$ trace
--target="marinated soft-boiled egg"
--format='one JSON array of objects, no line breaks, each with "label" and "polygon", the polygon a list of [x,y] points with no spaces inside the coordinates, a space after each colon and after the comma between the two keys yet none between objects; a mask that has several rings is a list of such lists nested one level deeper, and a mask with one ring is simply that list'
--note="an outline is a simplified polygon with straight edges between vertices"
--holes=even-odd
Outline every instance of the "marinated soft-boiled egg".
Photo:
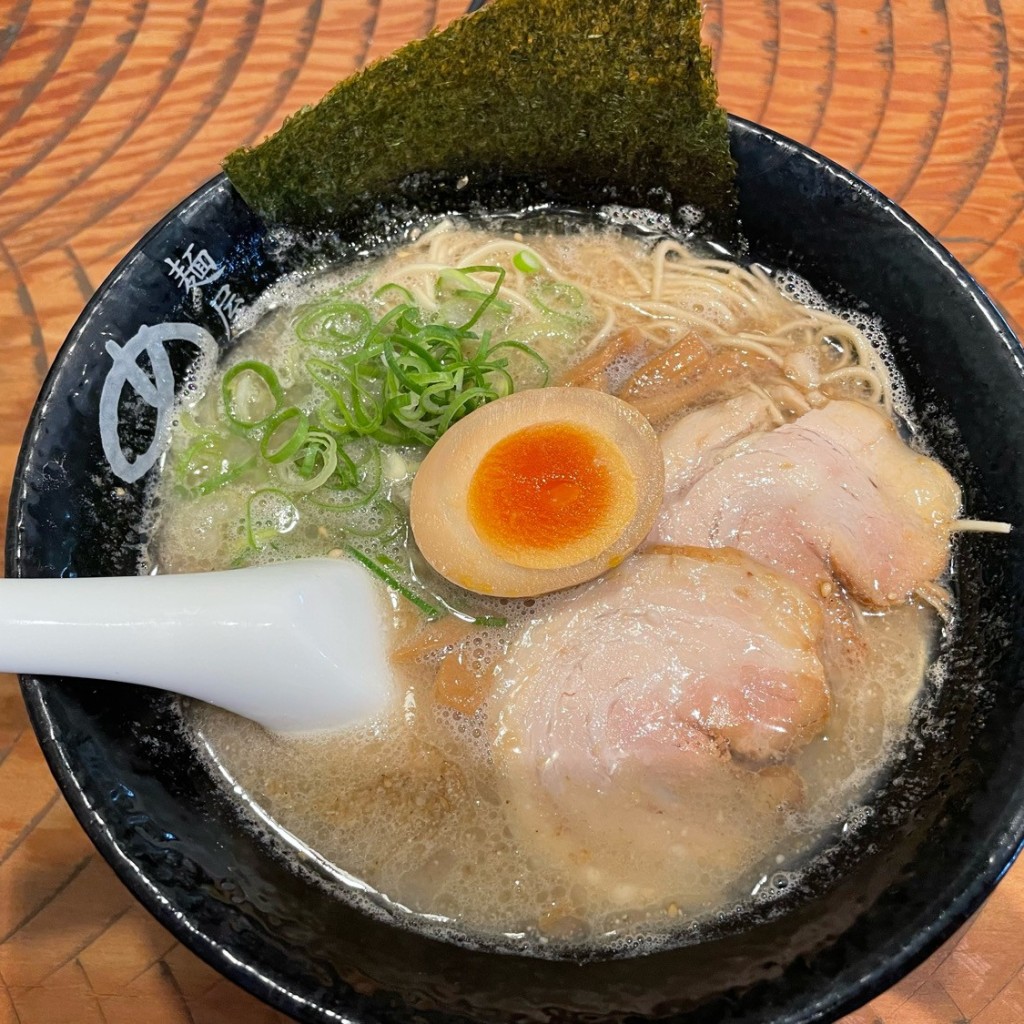
[{"label": "marinated soft-boiled egg", "polygon": [[587,581],[618,564],[642,542],[653,524],[663,494],[664,464],[657,436],[647,419],[620,399],[589,389],[546,388],[517,393],[481,407],[446,432],[430,451],[417,473],[412,489],[410,519],[415,540],[424,557],[442,575],[463,588],[484,594],[512,597],[538,595]]}]

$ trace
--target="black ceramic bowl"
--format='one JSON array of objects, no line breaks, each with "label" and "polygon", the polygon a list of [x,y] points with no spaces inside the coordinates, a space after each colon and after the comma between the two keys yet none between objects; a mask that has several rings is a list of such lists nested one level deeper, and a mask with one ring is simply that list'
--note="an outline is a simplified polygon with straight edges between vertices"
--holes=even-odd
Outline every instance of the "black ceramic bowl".
[{"label": "black ceramic bowl", "polygon": [[[50,766],[86,831],[131,890],[178,938],[227,976],[280,1009],[305,1021],[487,1021],[673,1018],[680,1022],[829,1021],[875,995],[922,959],[978,906],[1016,855],[1024,835],[1024,643],[1024,534],[1007,536],[965,537],[954,553],[959,625],[947,641],[947,679],[934,697],[939,715],[912,731],[863,828],[833,856],[832,871],[811,872],[809,888],[777,903],[774,917],[737,913],[703,942],[641,958],[579,964],[473,951],[374,921],[311,886],[290,864],[253,840],[239,808],[192,755],[169,714],[171,698],[141,689],[23,678],[24,696]],[[15,479],[7,544],[8,573],[26,577],[133,573],[138,550],[146,479],[126,480],[144,467],[168,386],[131,377],[135,363],[178,380],[194,354],[195,326],[139,335],[142,324],[200,324],[223,348],[232,314],[284,270],[270,238],[223,178],[215,179],[178,207],[138,244],[91,301],[56,361],[31,420]],[[1024,429],[1024,382],[1019,345],[977,285],[932,238],[872,189],[826,159],[756,126],[733,118],[730,136],[738,163],[742,222],[752,258],[799,272],[830,299],[880,315],[920,418],[926,441],[961,481],[970,514],[1019,522],[1024,499],[1024,461],[1016,457]],[[104,391],[123,413],[120,436],[101,438],[97,412]],[[538,184],[517,182],[517,201],[550,198]],[[440,188],[423,199],[425,207],[455,206],[454,194]],[[476,199],[494,195],[484,181]]]}]

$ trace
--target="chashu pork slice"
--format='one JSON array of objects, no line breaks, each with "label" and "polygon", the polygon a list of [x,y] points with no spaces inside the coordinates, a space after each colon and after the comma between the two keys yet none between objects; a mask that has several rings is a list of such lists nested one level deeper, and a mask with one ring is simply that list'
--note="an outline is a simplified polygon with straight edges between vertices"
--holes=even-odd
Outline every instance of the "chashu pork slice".
[{"label": "chashu pork slice", "polygon": [[720,451],[749,434],[770,429],[773,425],[766,400],[753,392],[744,392],[727,400],[710,405],[688,414],[667,427],[659,436],[665,462],[665,501],[672,501],[687,489],[695,478],[710,467]]},{"label": "chashu pork slice", "polygon": [[672,875],[655,883],[679,886],[688,872],[732,871],[779,821],[783,809],[803,796],[799,777],[780,762],[822,731],[829,715],[829,696],[819,652],[823,625],[818,602],[777,573],[732,550],[656,549],[635,555],[607,577],[560,597],[549,613],[529,625],[502,664],[494,754],[523,835],[547,852],[643,890],[660,871]]},{"label": "chashu pork slice", "polygon": [[775,430],[750,435],[711,458],[705,450],[698,473],[665,502],[648,543],[740,548],[757,560],[785,572],[813,590],[828,594],[832,577],[837,577],[857,600],[880,608],[902,603],[917,588],[941,576],[948,563],[948,529],[961,507],[958,486],[937,462],[909,448],[886,416],[865,404],[835,401]]}]

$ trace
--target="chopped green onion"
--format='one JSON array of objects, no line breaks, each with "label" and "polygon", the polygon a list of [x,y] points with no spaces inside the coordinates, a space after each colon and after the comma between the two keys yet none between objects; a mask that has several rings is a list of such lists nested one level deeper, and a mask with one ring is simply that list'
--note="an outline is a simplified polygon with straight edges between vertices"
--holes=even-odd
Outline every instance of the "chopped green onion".
[{"label": "chopped green onion", "polygon": [[332,348],[348,349],[363,341],[370,329],[373,320],[366,307],[357,303],[330,299],[309,308],[295,321],[294,328],[297,337],[306,344],[316,344]]},{"label": "chopped green onion", "polygon": [[543,264],[538,255],[533,251],[529,249],[522,249],[515,253],[513,257],[513,266],[524,274],[533,274],[538,272],[543,269]]},{"label": "chopped green onion", "polygon": [[282,482],[294,492],[307,493],[315,490],[327,481],[336,470],[338,460],[337,443],[334,437],[322,431],[309,430],[302,446],[294,456],[277,467],[277,471]]},{"label": "chopped green onion", "polygon": [[[298,525],[300,516],[299,511],[289,496],[282,490],[275,488],[264,488],[253,493],[247,500],[245,523],[246,537],[250,547],[256,549],[262,546],[264,542],[274,537],[288,533]],[[261,510],[256,510],[257,502],[267,507]]]},{"label": "chopped green onion", "polygon": [[276,373],[268,364],[254,360],[246,360],[236,364],[226,371],[222,380],[222,392],[225,414],[230,422],[238,427],[251,428],[263,426],[270,420],[283,401],[283,392]]},{"label": "chopped green onion", "polygon": [[353,452],[353,444],[337,447],[338,461],[336,471],[315,493],[311,493],[307,500],[317,507],[333,511],[344,512],[366,506],[380,494],[382,483],[382,469],[379,447],[365,440],[370,454],[357,462],[359,452]]},{"label": "chopped green onion", "polygon": [[446,601],[442,601],[445,608],[455,617],[470,624],[482,627],[502,628],[508,625],[508,618],[501,616],[474,615],[453,606]]},{"label": "chopped green onion", "polygon": [[[280,411],[269,419],[259,445],[261,455],[272,464],[280,463],[293,456],[302,446],[306,439],[309,429],[308,417],[299,408],[292,406]],[[298,421],[291,425],[290,432],[282,431],[292,420]],[[274,446],[279,434],[285,435]]]},{"label": "chopped green onion", "polygon": [[396,591],[412,603],[431,619],[439,618],[442,613],[441,609],[422,598],[394,576],[383,566],[358,549],[351,545],[346,544],[343,549],[380,579],[390,588]]},{"label": "chopped green onion", "polygon": [[[467,302],[482,304],[486,310],[504,315],[511,313],[513,308],[510,303],[497,297],[497,292],[504,277],[504,271],[496,266],[480,266],[460,269],[450,268],[441,271],[436,281],[435,294],[439,300],[449,299],[454,301],[450,304],[453,311],[464,307]],[[493,286],[487,288],[470,276],[470,272],[485,272],[499,274],[497,289]],[[447,304],[438,311],[443,319],[448,319],[445,315]]]},{"label": "chopped green onion", "polygon": [[555,281],[544,281],[539,283],[531,290],[530,297],[536,307],[546,314],[576,320],[581,318],[586,302],[585,297],[580,289],[568,283]]},{"label": "chopped green onion", "polygon": [[396,283],[386,283],[376,290],[373,294],[373,298],[378,301],[383,300],[386,295],[393,291],[398,293],[401,297],[402,301],[407,304],[415,304],[415,299],[411,292],[406,288]]},{"label": "chopped green onion", "polygon": [[236,479],[256,464],[257,456],[253,454],[246,454],[236,457],[225,447],[234,443],[238,446],[237,439],[229,439],[211,432],[204,432],[178,459],[177,468],[179,481],[188,491],[196,496],[205,496]]},{"label": "chopped green onion", "polygon": [[[470,328],[495,300],[505,273],[499,266],[482,266],[442,271],[437,288],[464,291],[463,284],[472,284],[475,310],[461,326],[423,322],[423,315],[416,306],[406,303],[394,307],[372,324],[361,345],[330,360],[316,356],[306,361],[305,370],[329,398],[316,412],[320,425],[335,434],[372,437],[383,443],[430,445],[457,420],[482,405],[511,393],[516,388],[505,358],[493,356],[488,331],[478,337]],[[540,365],[546,381],[547,363],[523,342],[504,342],[498,346],[520,352]],[[469,273],[493,273],[497,278],[489,293],[480,291]]]},{"label": "chopped green onion", "polygon": [[[487,294],[487,289],[484,288],[470,276],[466,269],[447,268],[440,271],[436,280],[435,295],[440,299],[446,295],[461,291],[465,293],[477,293],[481,298]],[[492,266],[489,270],[494,270]]]},{"label": "chopped green onion", "polygon": [[468,619],[472,624],[483,627],[501,628],[507,626],[508,622],[507,618],[500,616],[473,616]]},{"label": "chopped green onion", "polygon": [[399,529],[406,527],[400,513],[394,504],[386,500],[376,500],[343,510],[338,506],[329,506],[321,504],[321,508],[339,513],[338,528],[342,533],[356,537],[373,538],[381,539],[394,536]]},{"label": "chopped green onion", "polygon": [[476,324],[495,300],[506,275],[505,268],[498,266],[473,266],[461,269],[465,273],[472,273],[487,272],[496,274],[496,278],[492,287],[469,320],[464,323],[460,329],[464,331],[468,330]]},{"label": "chopped green onion", "polygon": [[[409,529],[404,505],[392,503],[382,464],[382,445],[429,447],[460,418],[536,379],[534,364],[547,383],[548,363],[523,340],[493,341],[490,325],[514,310],[499,294],[507,272],[500,266],[482,265],[441,270],[434,285],[439,305],[421,309],[412,290],[393,282],[381,286],[365,304],[354,300],[354,288],[347,286],[301,308],[291,322],[297,342],[286,353],[287,396],[274,368],[258,360],[241,360],[221,378],[222,422],[216,432],[190,423],[187,428],[198,431],[176,463],[180,481],[192,495],[206,495],[254,469],[245,508],[243,560],[251,560],[257,551],[285,549],[277,542],[308,516],[341,539],[346,552],[431,618],[450,612],[483,627],[507,624],[500,616],[474,616],[449,607],[445,600],[422,586],[411,563],[401,565],[374,549],[373,556],[352,544],[397,543]],[[564,317],[583,302],[549,284],[532,291]],[[543,268],[535,253],[525,248],[517,255],[517,268],[532,274]],[[555,329],[548,319],[535,318],[545,338]]]},{"label": "chopped green onion", "polygon": [[491,350],[491,354],[503,348],[509,348],[522,353],[536,363],[542,371],[543,379],[540,385],[542,387],[546,386],[550,378],[550,369],[546,361],[534,349],[527,345],[517,341],[509,340],[498,343]]}]

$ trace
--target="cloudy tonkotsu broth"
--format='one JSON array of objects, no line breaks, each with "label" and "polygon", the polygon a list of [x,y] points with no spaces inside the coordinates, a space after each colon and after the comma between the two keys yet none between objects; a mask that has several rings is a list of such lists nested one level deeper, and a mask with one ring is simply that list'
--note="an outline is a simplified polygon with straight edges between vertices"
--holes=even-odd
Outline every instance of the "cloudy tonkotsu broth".
[{"label": "cloudy tonkotsu broth", "polygon": [[[190,706],[186,715],[199,749],[273,824],[409,913],[409,923],[535,949],[577,944],[623,951],[663,941],[684,926],[781,889],[838,825],[866,815],[871,786],[904,731],[928,664],[945,592],[933,578],[884,608],[849,598],[840,582],[791,580],[784,565],[754,570],[809,606],[827,685],[828,717],[783,755],[757,762],[717,739],[716,763],[729,760],[729,772],[672,797],[669,825],[660,809],[642,835],[628,834],[635,816],[649,813],[646,790],[599,789],[597,821],[559,818],[561,795],[542,792],[548,782],[508,778],[516,763],[494,752],[517,672],[549,656],[529,649],[572,600],[587,601],[606,581],[534,599],[502,600],[458,592],[412,558],[404,525],[411,481],[426,449],[408,442],[378,446],[379,478],[373,498],[356,510],[321,507],[275,483],[250,466],[215,487],[194,486],[211,469],[250,464],[205,433],[222,415],[219,385],[181,420],[160,486],[152,561],[161,573],[205,570],[297,556],[345,555],[350,543],[382,565],[394,565],[403,582],[488,623],[472,627],[449,617],[431,625],[409,601],[381,585],[382,628],[390,630],[400,696],[390,718],[350,732],[309,738],[280,737],[213,707]],[[282,288],[274,309],[246,333],[225,366],[255,359],[273,368],[285,393],[317,429],[325,378],[303,382],[303,360],[330,362],[337,350],[307,334],[326,295],[338,292],[334,339],[354,333],[358,306],[379,317],[400,300],[458,323],[494,274],[452,275],[446,268],[501,265],[506,282],[477,327],[527,344],[544,358],[552,381],[625,392],[663,433],[696,410],[746,411],[747,429],[731,434],[701,472],[750,442],[816,411],[859,403],[895,418],[902,407],[871,326],[799,305],[789,296],[815,297],[796,280],[778,284],[763,270],[696,256],[677,243],[599,229],[557,235],[496,233],[446,223],[380,262]],[[521,388],[543,383],[541,363],[509,347],[510,369]],[[678,375],[660,354],[697,344],[702,365]],[[371,459],[361,441],[349,452],[365,482]],[[307,316],[306,340],[296,340],[295,326]]]}]

